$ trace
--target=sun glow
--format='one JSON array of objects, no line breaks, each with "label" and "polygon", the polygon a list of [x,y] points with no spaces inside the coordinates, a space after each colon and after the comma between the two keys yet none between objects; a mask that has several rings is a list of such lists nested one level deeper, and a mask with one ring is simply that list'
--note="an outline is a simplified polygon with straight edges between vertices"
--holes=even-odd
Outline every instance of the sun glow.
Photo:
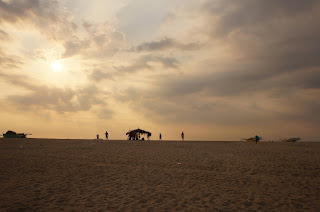
[{"label": "sun glow", "polygon": [[59,60],[57,60],[51,63],[51,69],[56,72],[61,72],[63,69],[62,62]]}]

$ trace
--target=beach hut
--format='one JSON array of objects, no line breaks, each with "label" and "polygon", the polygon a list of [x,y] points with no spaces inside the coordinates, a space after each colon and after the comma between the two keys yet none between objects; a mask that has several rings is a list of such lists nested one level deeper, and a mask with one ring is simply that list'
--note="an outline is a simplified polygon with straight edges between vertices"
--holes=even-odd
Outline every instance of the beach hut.
[{"label": "beach hut", "polygon": [[126,133],[127,137],[128,135],[128,140],[144,140],[144,138],[141,138],[141,135],[147,135],[148,139],[151,135],[151,133],[150,132],[137,128],[139,129],[132,130]]},{"label": "beach hut", "polygon": [[17,133],[13,131],[9,131],[11,130],[7,131],[4,135],[3,133],[3,138],[26,138],[26,135],[28,134],[22,133]]}]

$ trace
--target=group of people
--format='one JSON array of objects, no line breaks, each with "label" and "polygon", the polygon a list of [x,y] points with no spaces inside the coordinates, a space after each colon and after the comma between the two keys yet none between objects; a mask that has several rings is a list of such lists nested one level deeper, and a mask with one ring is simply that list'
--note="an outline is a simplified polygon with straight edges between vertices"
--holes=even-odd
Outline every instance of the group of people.
[{"label": "group of people", "polygon": [[[105,135],[107,141],[108,139],[108,132],[106,130]],[[99,134],[96,135],[97,139],[99,139]]]},{"label": "group of people", "polygon": [[[184,140],[184,132],[182,130],[181,136],[183,142]],[[107,131],[105,133],[106,140],[108,140],[108,137],[109,135]],[[159,140],[162,140],[162,135],[160,132],[159,136]],[[99,139],[99,134],[96,135],[97,139]],[[149,136],[148,134],[148,138],[149,140]]]},{"label": "group of people", "polygon": [[[184,140],[184,132],[182,130],[181,136],[183,142]],[[159,136],[159,140],[162,140],[162,134],[160,132]]]}]

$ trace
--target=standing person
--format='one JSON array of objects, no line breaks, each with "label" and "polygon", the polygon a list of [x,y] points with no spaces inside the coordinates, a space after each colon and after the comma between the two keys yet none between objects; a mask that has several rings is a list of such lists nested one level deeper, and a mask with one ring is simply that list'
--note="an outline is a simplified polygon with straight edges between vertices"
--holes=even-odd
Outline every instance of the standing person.
[{"label": "standing person", "polygon": [[182,140],[183,142],[184,140],[184,134],[183,130],[181,134]]},{"label": "standing person", "polygon": [[159,136],[159,140],[162,140],[162,134],[160,132]]},{"label": "standing person", "polygon": [[108,140],[108,132],[107,131],[105,132],[106,140]]},{"label": "standing person", "polygon": [[259,142],[260,138],[257,134],[255,137],[256,143],[257,145]]},{"label": "standing person", "polygon": [[99,139],[99,134],[96,135],[97,139]]}]

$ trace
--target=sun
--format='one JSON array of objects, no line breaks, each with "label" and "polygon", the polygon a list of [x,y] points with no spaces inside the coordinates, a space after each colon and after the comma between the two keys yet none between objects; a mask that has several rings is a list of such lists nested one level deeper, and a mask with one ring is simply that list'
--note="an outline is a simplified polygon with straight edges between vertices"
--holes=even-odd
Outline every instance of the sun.
[{"label": "sun", "polygon": [[51,69],[56,72],[61,72],[63,69],[62,62],[59,60],[55,60],[57,61],[53,61],[51,64]]}]

